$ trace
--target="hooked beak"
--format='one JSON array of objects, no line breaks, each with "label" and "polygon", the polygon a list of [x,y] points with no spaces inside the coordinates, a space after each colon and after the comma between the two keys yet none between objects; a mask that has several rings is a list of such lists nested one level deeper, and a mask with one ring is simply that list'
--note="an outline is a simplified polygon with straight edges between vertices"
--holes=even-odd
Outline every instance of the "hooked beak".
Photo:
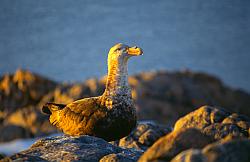
[{"label": "hooked beak", "polygon": [[138,56],[143,54],[143,53],[142,49],[136,46],[132,47],[130,47],[127,49],[127,53],[132,56]]}]

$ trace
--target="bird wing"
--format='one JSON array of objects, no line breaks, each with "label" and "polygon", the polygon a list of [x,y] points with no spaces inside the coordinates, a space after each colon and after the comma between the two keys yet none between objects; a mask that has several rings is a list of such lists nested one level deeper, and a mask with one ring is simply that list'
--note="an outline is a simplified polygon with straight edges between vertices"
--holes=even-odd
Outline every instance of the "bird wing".
[{"label": "bird wing", "polygon": [[[67,134],[74,135],[78,135],[83,132],[89,132],[93,129],[93,125],[98,119],[98,117],[105,115],[105,111],[101,111],[103,110],[103,108],[100,104],[100,98],[98,97],[90,97],[92,98],[87,98],[79,100],[78,100],[67,105],[66,107],[59,111],[54,113],[50,116],[50,122],[54,125],[61,129]],[[85,129],[80,131],[83,131],[79,133],[79,127],[81,127],[80,129]]]},{"label": "bird wing", "polygon": [[92,97],[90,98],[86,98],[75,101],[67,105],[66,107],[75,113],[80,114],[84,116],[89,116],[100,107],[99,97]]}]

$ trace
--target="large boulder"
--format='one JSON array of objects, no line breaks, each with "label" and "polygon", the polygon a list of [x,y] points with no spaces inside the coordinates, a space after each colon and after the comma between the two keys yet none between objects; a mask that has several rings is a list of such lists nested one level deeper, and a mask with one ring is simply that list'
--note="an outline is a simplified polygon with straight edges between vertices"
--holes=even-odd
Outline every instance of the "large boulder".
[{"label": "large boulder", "polygon": [[55,137],[46,138],[42,139],[33,144],[29,149],[13,155],[9,157],[4,158],[3,161],[9,161],[13,160],[18,161],[98,161],[105,156],[110,154],[118,156],[122,156],[132,161],[136,161],[142,153],[141,151],[137,151],[133,149],[124,149],[113,145],[100,138],[89,136],[80,136],[76,137],[66,136],[59,136]]},{"label": "large boulder", "polygon": [[250,119],[246,116],[241,115],[237,114],[233,114],[223,109],[209,106],[204,106],[188,114],[181,118],[176,122],[174,127],[174,131],[189,128],[195,128],[201,130],[204,134],[215,137],[213,138],[217,140],[218,140],[223,138],[227,136],[237,137],[241,138],[242,137],[249,137]]},{"label": "large boulder", "polygon": [[187,150],[179,154],[173,159],[172,158],[171,162],[249,162],[250,160],[250,140],[246,139],[240,139],[236,140],[223,142],[219,142],[211,144],[200,150],[201,149],[193,149]]},{"label": "large boulder", "polygon": [[169,161],[176,155],[182,151],[186,150],[190,148],[202,148],[213,141],[214,140],[210,137],[203,134],[198,130],[193,128],[189,128],[191,129],[184,129],[176,131],[174,131],[158,140],[140,157],[139,162],[159,161],[161,160],[165,161]]},{"label": "large boulder", "polygon": [[224,119],[230,115],[230,112],[220,108],[221,109],[209,106],[202,106],[196,110],[187,114],[183,117],[177,120],[176,124],[175,122],[174,130],[176,130],[186,128],[193,128],[202,129],[214,123],[219,123],[223,121]]}]

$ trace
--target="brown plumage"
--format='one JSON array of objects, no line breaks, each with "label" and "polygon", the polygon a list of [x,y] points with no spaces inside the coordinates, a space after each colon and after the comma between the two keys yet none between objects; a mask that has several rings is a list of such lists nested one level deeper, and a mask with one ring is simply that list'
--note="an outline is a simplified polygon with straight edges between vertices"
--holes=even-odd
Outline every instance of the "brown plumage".
[{"label": "brown plumage", "polygon": [[73,102],[66,105],[53,103],[48,103],[42,107],[42,112],[50,115],[50,122],[57,127],[62,130],[65,134],[72,135],[89,135],[93,136],[100,137],[108,141],[111,141],[119,139],[129,134],[136,125],[136,112],[132,101],[130,88],[129,88],[127,80],[127,63],[128,59],[132,56],[137,56],[142,54],[142,50],[137,47],[129,47],[126,45],[119,43],[110,49],[108,56],[108,74],[105,92],[101,96],[81,99]]}]

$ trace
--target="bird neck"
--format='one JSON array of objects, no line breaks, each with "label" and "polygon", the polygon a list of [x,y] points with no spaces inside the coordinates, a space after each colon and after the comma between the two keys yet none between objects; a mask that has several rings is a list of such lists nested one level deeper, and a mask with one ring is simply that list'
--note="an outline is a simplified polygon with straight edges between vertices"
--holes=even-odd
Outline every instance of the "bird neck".
[{"label": "bird neck", "polygon": [[131,92],[128,83],[128,74],[127,63],[127,59],[119,60],[120,59],[111,60],[113,59],[108,59],[108,73],[106,85],[105,96],[111,99],[113,99],[121,97],[131,97]]}]

